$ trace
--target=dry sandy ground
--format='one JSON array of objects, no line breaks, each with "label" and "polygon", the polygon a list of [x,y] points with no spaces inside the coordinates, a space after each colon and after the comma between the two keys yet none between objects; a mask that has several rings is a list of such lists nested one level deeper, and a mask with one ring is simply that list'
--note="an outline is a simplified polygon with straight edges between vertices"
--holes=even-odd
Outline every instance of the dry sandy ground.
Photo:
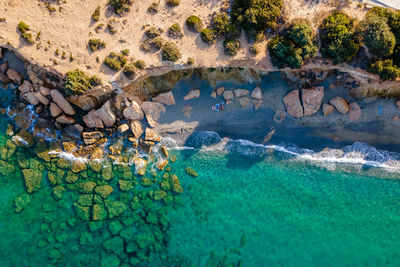
[{"label": "dry sandy ground", "polygon": [[[139,49],[140,43],[144,38],[144,26],[148,25],[162,27],[165,31],[174,23],[179,23],[182,27],[187,17],[194,14],[200,17],[206,25],[210,24],[212,14],[221,10],[225,1],[217,0],[181,0],[179,7],[171,8],[166,5],[164,0],[160,0],[158,13],[154,15],[145,12],[154,0],[134,0],[130,12],[121,17],[114,14],[106,4],[107,0],[65,0],[59,4],[54,4],[56,11],[51,14],[41,0],[2,0],[0,7],[0,18],[5,17],[6,21],[0,23],[0,45],[16,48],[23,56],[35,63],[55,70],[63,74],[72,69],[79,68],[90,74],[99,74],[105,83],[116,81],[121,86],[127,85],[130,81],[119,73],[115,73],[102,64],[103,59],[112,51],[119,51],[129,47],[132,59],[143,59],[149,69],[156,69],[163,66],[170,68],[180,68],[184,66],[189,56],[196,59],[195,66],[210,67],[232,65],[232,62],[246,62],[247,66],[271,67],[266,50],[266,41],[259,43],[261,51],[256,57],[249,52],[249,45],[243,34],[241,38],[242,47],[237,55],[233,57],[224,55],[222,41],[218,41],[215,45],[209,46],[200,40],[200,35],[189,31],[184,27],[184,37],[180,39],[170,39],[165,32],[162,37],[169,41],[175,41],[183,53],[180,61],[173,63],[162,61],[160,53],[145,53]],[[330,11],[338,6],[332,6],[332,1],[322,0],[317,2],[312,0],[285,0],[285,18],[287,22],[300,18],[308,18],[315,28]],[[33,45],[29,45],[20,37],[17,25],[19,21],[23,21],[29,25],[34,35],[41,33],[40,40]],[[105,41],[106,48],[93,53],[88,49],[87,44],[90,38],[99,38]],[[114,17],[118,24],[116,34],[111,34],[107,29],[107,22]],[[348,13],[354,16],[361,17],[365,13],[353,3]],[[98,4],[101,8],[100,21],[95,23],[91,20],[91,16]],[[98,24],[105,24],[104,29],[96,34],[95,29]],[[69,59],[70,54],[75,58],[71,63]],[[61,59],[64,51],[67,58]],[[54,52],[58,47],[59,55]]]}]

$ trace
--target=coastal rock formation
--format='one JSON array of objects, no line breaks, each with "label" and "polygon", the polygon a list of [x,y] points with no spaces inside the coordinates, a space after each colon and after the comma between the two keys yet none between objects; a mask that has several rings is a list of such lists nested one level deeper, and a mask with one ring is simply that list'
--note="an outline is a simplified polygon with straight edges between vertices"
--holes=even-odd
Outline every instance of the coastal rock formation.
[{"label": "coastal rock formation", "polygon": [[143,133],[143,129],[141,123],[138,121],[134,121],[130,123],[130,128],[133,134],[136,139],[140,137]]},{"label": "coastal rock formation", "polygon": [[38,169],[23,169],[22,172],[24,177],[25,183],[26,188],[28,193],[32,193],[40,189],[41,185],[42,177],[42,171],[41,171]]},{"label": "coastal rock formation", "polygon": [[235,97],[238,98],[248,95],[249,91],[245,89],[235,89],[234,92]]},{"label": "coastal rock formation", "polygon": [[343,97],[338,96],[333,98],[328,102],[333,106],[334,106],[337,111],[343,114],[346,114],[349,110],[349,106],[347,102]]},{"label": "coastal rock formation", "polygon": [[23,80],[25,81],[19,86],[18,90],[19,90],[21,94],[26,94],[28,92],[32,92],[33,90],[32,84],[27,80]]},{"label": "coastal rock formation", "polygon": [[33,146],[34,145],[34,141],[33,137],[30,133],[23,129],[21,129],[17,134],[13,136],[11,140],[15,143],[14,144],[20,147],[28,148]]},{"label": "coastal rock formation", "polygon": [[303,108],[301,104],[299,94],[299,90],[293,90],[283,98],[283,101],[286,107],[287,111],[290,116],[298,118],[298,117],[302,117],[304,113],[303,112]]},{"label": "coastal rock formation", "polygon": [[96,116],[100,117],[106,127],[110,127],[113,126],[116,120],[116,116],[111,107],[111,103],[110,100],[107,100],[100,109],[96,110]]},{"label": "coastal rock formation", "polygon": [[220,87],[218,88],[217,88],[216,92],[217,96],[219,96],[223,94],[225,90],[225,88],[224,87]]},{"label": "coastal rock formation", "polygon": [[39,100],[38,100],[33,92],[28,92],[26,93],[22,96],[24,100],[28,102],[29,103],[34,106],[38,104],[39,104]]},{"label": "coastal rock formation", "polygon": [[88,128],[102,128],[104,127],[102,119],[98,116],[95,110],[92,110],[86,115],[82,118]]},{"label": "coastal rock formation", "polygon": [[117,129],[119,133],[123,133],[127,131],[128,129],[129,131],[129,126],[127,124],[123,124],[119,126],[118,127]]},{"label": "coastal rock formation", "polygon": [[39,101],[41,103],[46,106],[50,103],[49,99],[45,96],[39,91],[39,92],[34,93],[34,95]]},{"label": "coastal rock formation", "polygon": [[123,114],[126,119],[131,120],[141,120],[144,118],[144,114],[141,108],[137,103],[137,102],[132,100],[127,108],[124,109]]},{"label": "coastal rock formation", "polygon": [[152,98],[152,99],[154,102],[158,102],[167,105],[175,105],[175,99],[173,94],[172,91],[170,91],[168,92],[159,94],[158,96]]},{"label": "coastal rock formation", "polygon": [[251,96],[251,97],[255,99],[262,100],[262,92],[260,87],[257,87],[252,91]]},{"label": "coastal rock formation", "polygon": [[65,124],[73,124],[77,121],[76,120],[72,118],[65,115],[63,115],[59,116],[56,120],[58,123]]},{"label": "coastal rock formation", "polygon": [[150,128],[146,128],[145,133],[145,140],[148,141],[159,142],[161,141],[161,137],[152,129]]},{"label": "coastal rock formation", "polygon": [[52,117],[58,117],[62,112],[62,111],[58,106],[58,105],[52,102],[50,104],[50,113]]},{"label": "coastal rock formation", "polygon": [[357,121],[361,116],[362,114],[362,110],[356,102],[353,102],[349,104],[349,110],[348,114],[347,114],[350,121],[353,122]]},{"label": "coastal rock formation", "polygon": [[335,108],[331,105],[326,103],[324,103],[323,102],[322,109],[324,116],[326,116],[334,112]]},{"label": "coastal rock formation", "polygon": [[189,100],[196,98],[198,98],[200,95],[200,90],[198,89],[192,89],[194,90],[190,90],[186,96],[185,95],[183,99],[186,101]]},{"label": "coastal rock formation", "polygon": [[155,127],[154,124],[154,123],[149,122],[149,117],[153,122],[157,123],[161,114],[161,113],[165,113],[165,108],[163,104],[155,102],[146,101],[142,103],[141,107],[146,116],[146,118],[148,121],[151,127]]},{"label": "coastal rock formation", "polygon": [[14,83],[18,85],[21,85],[24,79],[23,78],[21,74],[20,74],[15,70],[11,68],[9,68],[6,73],[9,79]]},{"label": "coastal rock formation", "polygon": [[97,142],[102,138],[104,137],[103,133],[98,131],[94,131],[92,132],[83,132],[82,134],[83,140],[86,145],[91,145]]},{"label": "coastal rock formation", "polygon": [[304,110],[304,116],[310,116],[316,113],[319,109],[321,105],[321,102],[323,98],[324,94],[324,88],[321,86],[309,89],[302,89],[302,102]]},{"label": "coastal rock formation", "polygon": [[249,97],[245,96],[238,98],[238,101],[242,108],[246,108],[250,103],[251,102]]},{"label": "coastal rock formation", "polygon": [[63,112],[69,115],[75,115],[75,111],[74,110],[70,104],[58,90],[54,89],[50,91],[50,94],[52,98],[53,102],[55,102],[58,106],[60,108],[64,111]]}]

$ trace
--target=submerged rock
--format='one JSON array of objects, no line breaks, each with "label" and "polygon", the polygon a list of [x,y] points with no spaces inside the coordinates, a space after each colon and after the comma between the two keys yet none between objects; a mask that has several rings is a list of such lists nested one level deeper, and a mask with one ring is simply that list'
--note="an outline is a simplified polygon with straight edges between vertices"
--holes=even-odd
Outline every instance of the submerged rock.
[{"label": "submerged rock", "polygon": [[34,141],[33,137],[30,133],[23,129],[22,129],[14,136],[13,136],[11,140],[15,143],[14,144],[20,147],[27,148],[32,147],[34,143]]},{"label": "submerged rock", "polygon": [[91,193],[96,186],[96,183],[91,181],[86,181],[88,182],[82,182],[76,185],[77,192],[78,191],[82,193]]},{"label": "submerged rock", "polygon": [[196,148],[200,148],[203,146],[208,146],[221,142],[221,138],[218,134],[218,133],[211,131],[196,131],[191,134],[188,138],[185,144],[185,146]]},{"label": "submerged rock", "polygon": [[40,189],[41,185],[42,177],[42,171],[41,171],[38,169],[26,169],[22,170],[25,182],[25,185],[28,193],[32,193]]},{"label": "submerged rock", "polygon": [[249,91],[245,89],[235,89],[234,92],[235,97],[238,98],[245,96],[249,94]]},{"label": "submerged rock", "polygon": [[136,237],[136,241],[138,245],[141,249],[143,249],[149,246],[155,242],[154,236],[151,232],[147,231],[148,232],[139,233]]},{"label": "submerged rock", "polygon": [[192,91],[191,89],[183,99],[186,101],[196,98],[198,98],[200,95],[200,90],[198,89],[193,89]]},{"label": "submerged rock", "polygon": [[193,177],[197,177],[198,175],[198,173],[193,169],[189,167],[186,167],[185,170],[185,172],[189,175]]},{"label": "submerged rock", "polygon": [[252,91],[251,96],[251,97],[255,99],[262,100],[262,92],[260,87],[257,87]]},{"label": "submerged rock", "polygon": [[[234,98],[234,93],[231,91],[224,91],[223,94],[223,98],[226,100],[230,100]],[[218,95],[218,90],[217,93]]]},{"label": "submerged rock", "polygon": [[20,212],[27,207],[31,200],[31,195],[24,193],[14,199],[15,212],[18,213]]},{"label": "submerged rock", "polygon": [[108,200],[106,198],[105,203],[105,205],[108,213],[108,217],[111,219],[120,215],[127,209],[127,207],[124,203],[120,201]]},{"label": "submerged rock", "polygon": [[180,194],[183,193],[183,189],[180,184],[178,177],[175,175],[170,175],[170,184],[172,188],[172,190],[176,193]]},{"label": "submerged rock", "polygon": [[89,221],[90,217],[90,207],[80,205],[76,203],[74,203],[76,214],[76,216],[80,219],[85,221]]},{"label": "submerged rock", "polygon": [[95,188],[95,192],[100,195],[103,199],[107,198],[113,191],[113,188],[109,185],[100,185],[102,186],[98,186]]},{"label": "submerged rock", "polygon": [[146,101],[142,103],[141,107],[143,111],[146,115],[147,120],[149,120],[149,117],[156,122],[159,120],[161,113],[165,113],[166,111],[166,110],[163,104],[155,102]]},{"label": "submerged rock", "polygon": [[94,204],[92,210],[92,219],[95,221],[101,221],[107,219],[107,212],[103,204]]}]

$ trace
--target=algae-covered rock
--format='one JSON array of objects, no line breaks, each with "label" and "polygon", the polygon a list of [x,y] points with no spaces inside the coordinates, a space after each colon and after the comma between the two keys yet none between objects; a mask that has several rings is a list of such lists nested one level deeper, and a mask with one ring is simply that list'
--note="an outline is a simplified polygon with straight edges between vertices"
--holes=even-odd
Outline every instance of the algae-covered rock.
[{"label": "algae-covered rock", "polygon": [[195,170],[190,167],[186,167],[185,170],[185,172],[189,175],[193,177],[197,177],[198,175],[198,174]]},{"label": "algae-covered rock", "polygon": [[136,181],[129,181],[120,179],[119,182],[118,180],[120,190],[125,191],[129,191],[133,189],[136,185]]},{"label": "algae-covered rock", "polygon": [[78,197],[77,203],[83,206],[87,206],[88,207],[92,206],[93,202],[93,195],[91,194],[83,194]]},{"label": "algae-covered rock", "polygon": [[58,185],[53,188],[53,195],[56,201],[57,200],[61,200],[63,196],[63,194],[66,190],[63,186],[59,185]]},{"label": "algae-covered rock", "polygon": [[117,236],[103,242],[103,246],[106,251],[110,253],[113,253],[117,255],[120,255],[124,253],[124,245],[123,240],[121,237]]},{"label": "algae-covered rock", "polygon": [[5,161],[0,160],[0,174],[5,177],[8,178],[14,177],[15,175],[15,170],[14,166]]},{"label": "algae-covered rock", "polygon": [[85,161],[80,159],[76,160],[75,159],[72,163],[71,167],[71,171],[75,172],[73,173],[78,173],[82,171],[87,169],[87,165]]},{"label": "algae-covered rock", "polygon": [[162,190],[169,191],[171,187],[170,188],[170,184],[168,180],[162,180],[160,186]]},{"label": "algae-covered rock", "polygon": [[136,196],[135,195],[132,199],[131,203],[131,207],[133,210],[137,210],[141,208],[142,208],[142,204],[140,202],[138,197]]},{"label": "algae-covered rock", "polygon": [[141,158],[135,158],[134,160],[135,168],[136,172],[140,175],[144,175],[146,171],[147,165],[147,161],[145,159]]},{"label": "algae-covered rock", "polygon": [[107,181],[111,179],[113,177],[113,173],[112,166],[110,165],[106,166],[102,169],[102,176],[103,180]]},{"label": "algae-covered rock", "polygon": [[97,160],[91,160],[89,163],[89,167],[95,172],[100,172],[102,168],[102,164],[101,161]]},{"label": "algae-covered rock", "polygon": [[24,193],[22,194],[21,194],[14,199],[15,212],[18,213],[25,209],[31,200],[31,195]]},{"label": "algae-covered rock", "polygon": [[6,142],[6,146],[8,150],[6,155],[7,159],[10,159],[14,154],[16,150],[17,147],[9,138]]},{"label": "algae-covered rock", "polygon": [[139,247],[138,246],[136,243],[130,240],[127,243],[125,250],[127,253],[131,253],[133,252],[138,251]]},{"label": "algae-covered rock", "polygon": [[8,150],[6,147],[1,147],[0,150],[0,159],[3,160],[7,160],[7,156]]},{"label": "algae-covered rock", "polygon": [[40,189],[41,185],[42,176],[42,172],[40,170],[36,169],[26,169],[22,170],[25,182],[25,185],[28,193],[32,193]]},{"label": "algae-covered rock", "polygon": [[167,206],[173,203],[174,199],[172,195],[167,195],[163,200],[166,206],[167,204]]},{"label": "algae-covered rock", "polygon": [[57,260],[61,258],[62,256],[59,250],[55,249],[50,249],[48,252],[48,257],[52,260]]},{"label": "algae-covered rock", "polygon": [[76,214],[78,218],[85,221],[89,221],[90,217],[90,207],[83,206],[76,203],[74,203]]},{"label": "algae-covered rock", "polygon": [[116,235],[123,229],[123,225],[118,221],[114,221],[109,224],[109,228],[110,232],[114,235]]},{"label": "algae-covered rock", "polygon": [[76,186],[76,190],[82,193],[91,193],[96,186],[96,183],[91,181],[86,181],[88,182],[82,182],[77,184]]},{"label": "algae-covered rock", "polygon": [[144,177],[141,179],[141,185],[145,187],[152,186],[153,184],[152,180],[148,178]]},{"label": "algae-covered rock", "polygon": [[34,145],[34,141],[33,137],[30,133],[23,129],[22,129],[14,136],[13,136],[11,140],[15,143],[14,144],[20,147],[27,148],[31,147]]},{"label": "algae-covered rock", "polygon": [[70,171],[68,171],[66,178],[65,176],[65,181],[68,183],[74,183],[78,181],[79,176],[77,174]]},{"label": "algae-covered rock", "polygon": [[59,169],[58,168],[56,172],[48,172],[47,176],[50,183],[53,185],[61,184],[65,173],[63,170]]},{"label": "algae-covered rock", "polygon": [[107,217],[107,210],[105,208],[103,204],[95,204],[93,205],[92,214],[92,219],[96,221],[101,221],[106,219]]},{"label": "algae-covered rock", "polygon": [[153,235],[151,232],[147,231],[148,232],[139,233],[136,237],[136,241],[138,245],[141,249],[143,249],[149,246],[155,242],[155,240]]},{"label": "algae-covered rock", "polygon": [[157,201],[162,199],[166,197],[167,195],[167,193],[165,191],[161,190],[155,190],[153,193],[153,199]]},{"label": "algae-covered rock", "polygon": [[170,184],[172,188],[172,190],[176,193],[181,194],[183,191],[183,189],[180,184],[178,177],[175,175],[171,175],[170,178]]},{"label": "algae-covered rock", "polygon": [[86,245],[90,245],[92,244],[94,240],[93,235],[88,232],[83,232],[80,237],[79,242],[80,240],[80,245],[82,246]]},{"label": "algae-covered rock", "polygon": [[103,228],[103,221],[92,221],[88,223],[89,227],[89,230],[92,232],[94,232]]},{"label": "algae-covered rock", "polygon": [[65,243],[68,239],[69,236],[68,235],[66,232],[63,232],[61,233],[56,236],[56,240],[61,243]]},{"label": "algae-covered rock", "polygon": [[58,168],[65,169],[70,169],[71,167],[71,162],[68,160],[64,158],[59,158],[56,165]]},{"label": "algae-covered rock", "polygon": [[107,200],[106,198],[105,203],[105,205],[107,209],[109,218],[111,219],[121,214],[127,209],[126,205],[122,202],[121,201]]},{"label": "algae-covered rock", "polygon": [[99,204],[104,204],[104,201],[102,197],[96,194],[94,196],[94,203]]},{"label": "algae-covered rock", "polygon": [[105,199],[106,198],[113,192],[113,188],[109,185],[101,185],[103,186],[98,186],[94,189],[97,194],[101,196],[101,197]]},{"label": "algae-covered rock", "polygon": [[74,227],[76,223],[76,221],[75,217],[69,217],[67,220],[67,225],[70,227]]},{"label": "algae-covered rock", "polygon": [[157,215],[154,211],[151,211],[147,213],[146,217],[146,221],[147,223],[156,225],[158,224],[158,220]]},{"label": "algae-covered rock", "polygon": [[102,256],[101,260],[100,267],[119,267],[120,265],[120,261],[118,257],[114,255],[110,254],[106,254]]}]

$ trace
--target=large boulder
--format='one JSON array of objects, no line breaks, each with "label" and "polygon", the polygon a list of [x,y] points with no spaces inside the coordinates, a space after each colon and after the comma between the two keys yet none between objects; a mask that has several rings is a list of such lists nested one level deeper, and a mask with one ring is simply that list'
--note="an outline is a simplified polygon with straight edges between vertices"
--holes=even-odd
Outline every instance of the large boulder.
[{"label": "large boulder", "polygon": [[62,111],[58,106],[58,105],[53,102],[51,102],[50,105],[50,113],[52,117],[58,117],[62,112]]},{"label": "large boulder", "polygon": [[48,105],[50,103],[49,99],[45,96],[39,91],[40,92],[35,92],[34,95],[39,101],[40,102],[44,105]]},{"label": "large boulder", "polygon": [[161,103],[167,105],[175,105],[175,99],[173,94],[172,91],[168,91],[170,92],[162,93],[154,97],[151,99],[155,102]]},{"label": "large boulder", "polygon": [[103,133],[98,131],[94,131],[92,132],[83,132],[82,135],[83,141],[85,144],[86,145],[90,145],[94,144],[100,140],[100,139],[104,137]]},{"label": "large boulder", "polygon": [[160,142],[161,141],[161,137],[152,129],[150,128],[146,128],[145,133],[145,140],[148,141]]},{"label": "large boulder", "polygon": [[108,101],[105,102],[101,108],[96,111],[96,115],[101,118],[103,122],[106,127],[110,127],[113,126],[116,120],[116,116],[111,107],[111,103],[109,99]]},{"label": "large boulder", "polygon": [[329,105],[330,104],[335,107],[337,111],[343,114],[346,114],[349,110],[349,106],[346,100],[343,98],[339,96],[333,98],[329,101]]},{"label": "large boulder", "polygon": [[101,118],[102,117],[97,116],[97,114],[95,110],[92,110],[86,115],[82,118],[88,128],[102,128],[104,127],[103,122]]},{"label": "large boulder", "polygon": [[75,115],[75,111],[74,110],[70,104],[64,97],[57,89],[54,89],[50,91],[50,94],[52,98],[53,102],[55,102],[58,106],[60,108],[67,114],[70,115]]},{"label": "large boulder", "polygon": [[129,106],[123,110],[123,114],[126,119],[131,120],[141,120],[144,118],[144,114],[141,108],[136,102],[137,101],[131,101],[130,106]]},{"label": "large boulder", "polygon": [[334,112],[335,108],[332,105],[325,103],[322,104],[322,109],[324,116],[326,116]]},{"label": "large boulder", "polygon": [[32,105],[36,106],[35,105],[39,104],[39,101],[33,92],[28,92],[26,93],[22,96],[24,100],[31,104]]},{"label": "large boulder", "polygon": [[293,117],[302,117],[304,113],[303,112],[303,108],[300,101],[299,94],[299,90],[293,90],[283,98],[283,101],[286,107],[288,114]]},{"label": "large boulder", "polygon": [[134,121],[130,123],[130,128],[135,138],[139,138],[143,133],[143,129],[141,124],[140,121]]},{"label": "large boulder", "polygon": [[21,85],[24,79],[23,78],[21,74],[20,74],[15,70],[11,68],[9,68],[6,73],[9,79],[14,83],[18,85]]},{"label": "large boulder", "polygon": [[245,89],[235,89],[234,92],[235,97],[238,98],[248,95],[249,91]]},{"label": "large boulder", "polygon": [[32,92],[33,90],[32,84],[27,80],[23,80],[25,81],[19,86],[18,90],[19,90],[21,94],[24,94],[28,92]]},{"label": "large boulder", "polygon": [[324,89],[321,85],[317,87],[309,89],[303,89],[302,92],[302,100],[304,111],[304,116],[310,116],[316,113],[319,109],[321,105],[321,102],[323,98],[324,94]]},{"label": "large boulder", "polygon": [[189,100],[196,98],[198,98],[200,95],[200,90],[198,89],[192,89],[194,90],[190,90],[186,96],[185,95],[183,99],[186,101]]},{"label": "large boulder", "polygon": [[149,121],[149,117],[156,122],[159,120],[161,113],[165,113],[166,110],[163,104],[155,102],[146,101],[144,102],[143,102],[141,107],[145,114],[146,114],[146,117]]},{"label": "large boulder", "polygon": [[262,92],[260,87],[257,87],[252,91],[251,96],[251,97],[255,99],[262,100]]},{"label": "large boulder", "polygon": [[355,102],[353,102],[349,104],[349,108],[348,117],[351,122],[355,122],[356,121],[361,117],[362,113],[362,111],[358,104]]}]

